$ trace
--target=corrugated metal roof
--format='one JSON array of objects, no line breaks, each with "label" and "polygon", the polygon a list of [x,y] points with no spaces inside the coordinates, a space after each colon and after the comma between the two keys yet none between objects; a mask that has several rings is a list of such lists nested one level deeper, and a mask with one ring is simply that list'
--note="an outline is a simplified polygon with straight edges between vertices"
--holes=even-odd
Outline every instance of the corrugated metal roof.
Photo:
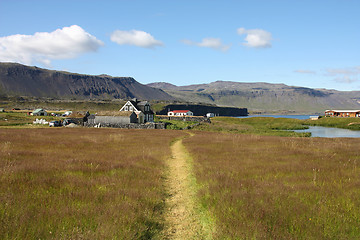
[{"label": "corrugated metal roof", "polygon": [[46,111],[44,109],[36,109],[32,112],[35,113],[39,113],[37,112]]}]

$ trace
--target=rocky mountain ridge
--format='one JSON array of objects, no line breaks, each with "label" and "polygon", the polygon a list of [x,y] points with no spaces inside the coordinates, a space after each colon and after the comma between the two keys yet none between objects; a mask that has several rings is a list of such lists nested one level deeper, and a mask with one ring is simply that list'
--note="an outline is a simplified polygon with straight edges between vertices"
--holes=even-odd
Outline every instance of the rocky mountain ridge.
[{"label": "rocky mountain ridge", "polygon": [[160,89],[151,87],[141,84],[131,77],[112,77],[108,75],[89,75],[72,73],[61,71],[49,70],[36,67],[32,67],[14,63],[0,63],[0,95],[5,96],[16,96],[47,97],[65,99],[128,99],[135,98],[147,100],[171,100],[175,99]]}]

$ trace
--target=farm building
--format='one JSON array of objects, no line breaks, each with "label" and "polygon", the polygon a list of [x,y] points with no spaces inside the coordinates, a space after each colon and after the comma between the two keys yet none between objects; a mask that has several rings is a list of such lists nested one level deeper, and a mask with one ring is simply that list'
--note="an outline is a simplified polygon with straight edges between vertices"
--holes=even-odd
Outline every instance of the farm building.
[{"label": "farm building", "polygon": [[34,110],[31,114],[31,115],[36,116],[47,116],[47,112],[43,109],[38,109]]},{"label": "farm building", "polygon": [[326,110],[325,112],[325,116],[330,117],[360,117],[360,110]]},{"label": "farm building", "polygon": [[135,112],[135,113],[137,116],[137,123],[141,123],[152,122],[154,121],[154,113],[151,109],[149,102],[145,101],[139,101],[135,98],[131,100],[126,102],[122,108],[119,110],[122,112]]},{"label": "farm building", "polygon": [[193,112],[192,112],[188,110],[172,110],[174,111],[170,111],[168,112],[168,116],[193,116]]},{"label": "farm building", "polygon": [[96,125],[98,124],[103,125],[117,125],[134,123],[138,123],[138,121],[137,116],[135,112],[125,111],[119,112],[115,111],[111,112],[105,111],[104,112],[100,112],[95,115],[90,115],[87,120],[88,125],[89,124]]},{"label": "farm building", "polygon": [[65,120],[64,121],[65,126],[66,124],[73,123],[77,124],[82,125],[85,123],[83,122],[87,122],[87,118],[91,115],[89,114],[91,113],[82,111],[78,112],[71,112],[71,114],[67,116]]}]

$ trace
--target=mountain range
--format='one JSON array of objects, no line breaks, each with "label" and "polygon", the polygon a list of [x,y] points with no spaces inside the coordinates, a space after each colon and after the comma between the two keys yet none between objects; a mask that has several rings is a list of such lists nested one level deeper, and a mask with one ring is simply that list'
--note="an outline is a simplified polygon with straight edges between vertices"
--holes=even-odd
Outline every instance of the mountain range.
[{"label": "mountain range", "polygon": [[129,77],[113,77],[106,75],[97,75],[99,76],[72,73],[61,71],[49,70],[36,67],[32,67],[14,63],[0,63],[0,95],[5,96],[19,96],[44,97],[66,99],[128,99],[135,98],[147,100],[173,100],[175,99],[162,90],[157,88],[153,88],[142,84],[138,82],[133,78]]},{"label": "mountain range", "polygon": [[218,81],[205,84],[178,86],[164,82],[153,83],[145,85],[138,82],[132,77],[114,77],[107,75],[89,75],[50,70],[13,63],[0,63],[0,96],[23,96],[60,99],[127,99],[136,98],[144,100],[164,100],[172,102],[176,101],[184,103],[199,103],[230,107],[247,108],[252,112],[284,112],[307,113],[321,113],[327,109],[360,109],[360,91],[341,91],[325,89],[316,89],[294,86],[290,86],[283,84],[234,82],[230,81]]},{"label": "mountain range", "polygon": [[215,104],[219,106],[240,107],[245,107],[254,112],[285,112],[308,113],[322,113],[327,109],[360,109],[360,91],[341,91],[325,89],[315,89],[303,87],[290,86],[283,84],[275,84],[259,82],[257,83],[249,83],[225,81],[218,81],[207,84],[203,84],[183,86],[178,86],[164,82],[160,82],[148,84],[148,86],[158,88],[163,90],[175,98],[181,101],[199,102],[211,104]]}]

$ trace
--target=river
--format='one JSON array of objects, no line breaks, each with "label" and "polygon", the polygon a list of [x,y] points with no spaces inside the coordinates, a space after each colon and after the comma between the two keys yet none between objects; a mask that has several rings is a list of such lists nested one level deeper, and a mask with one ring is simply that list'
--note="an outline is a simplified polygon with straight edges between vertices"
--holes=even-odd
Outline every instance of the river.
[{"label": "river", "polygon": [[317,137],[336,138],[344,137],[353,138],[360,138],[360,131],[356,131],[347,129],[335,128],[326,127],[316,126],[309,126],[309,129],[299,130],[293,130],[296,132],[309,132],[311,133],[311,137]]},{"label": "river", "polygon": [[[300,132],[309,132],[311,133],[311,137],[316,137],[335,138],[345,137],[352,138],[360,138],[360,131],[351,130],[347,129],[335,128],[316,126],[309,126],[309,129],[299,130],[293,130],[291,131]],[[242,117],[237,117],[240,118],[261,117],[285,118],[300,119],[304,120],[308,119],[313,115],[248,115],[250,116]]]}]

